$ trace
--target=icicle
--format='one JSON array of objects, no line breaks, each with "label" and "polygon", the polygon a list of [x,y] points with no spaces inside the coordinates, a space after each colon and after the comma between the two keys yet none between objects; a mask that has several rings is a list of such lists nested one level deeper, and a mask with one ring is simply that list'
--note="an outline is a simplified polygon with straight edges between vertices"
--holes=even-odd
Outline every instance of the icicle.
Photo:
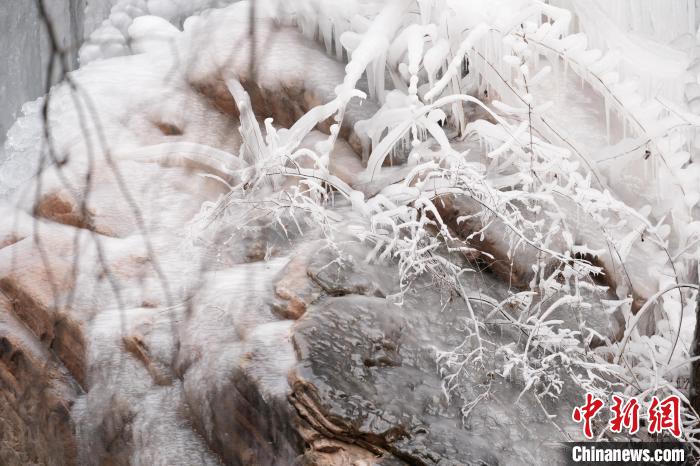
[{"label": "icicle", "polygon": [[609,95],[605,94],[604,99],[605,110],[606,132],[607,136],[607,140],[610,145],[611,142],[611,116],[610,114],[611,108]]},{"label": "icicle", "polygon": [[337,24],[334,30],[334,43],[336,59],[342,62],[343,58],[343,48],[341,38],[342,34],[346,31],[340,29],[340,28]]},{"label": "icicle", "polygon": [[423,61],[424,67],[428,75],[430,87],[433,87],[437,72],[443,65],[449,52],[449,43],[444,39],[440,39],[435,45],[426,52]]},{"label": "icicle", "polygon": [[249,163],[253,164],[267,156],[267,147],[262,136],[260,129],[254,114],[248,93],[244,89],[238,80],[234,79],[228,79],[226,84],[239,110],[241,122],[240,132],[247,149],[243,158]]},{"label": "icicle", "polygon": [[447,70],[435,86],[425,95],[425,99],[429,101],[438,96],[461,68],[462,63],[468,51],[478,39],[488,32],[488,27],[482,23],[473,29],[462,43],[454,58],[450,63]]},{"label": "icicle", "polygon": [[[383,84],[385,66],[384,62],[386,51],[389,46],[389,41],[401,25],[404,11],[408,8],[409,0],[391,0],[384,7],[371,24],[360,43],[351,55],[350,61],[346,67],[346,75],[342,85],[337,89],[338,95],[346,94],[355,88],[358,81],[373,61],[382,55],[382,64],[376,63],[372,72],[368,72],[368,79],[370,73],[376,87],[380,85],[383,93]],[[376,82],[381,78],[382,83]]]}]

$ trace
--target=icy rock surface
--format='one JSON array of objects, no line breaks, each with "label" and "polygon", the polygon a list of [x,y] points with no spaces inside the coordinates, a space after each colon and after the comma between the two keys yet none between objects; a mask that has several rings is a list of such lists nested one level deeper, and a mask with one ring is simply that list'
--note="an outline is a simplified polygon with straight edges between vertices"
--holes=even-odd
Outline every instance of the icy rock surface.
[{"label": "icy rock surface", "polygon": [[[129,34],[129,27],[138,16],[155,15],[179,27],[184,19],[207,8],[217,7],[232,3],[236,0],[75,0],[44,1],[47,18],[53,27],[59,49],[65,51],[65,65],[51,47],[49,36],[35,1],[12,2],[0,8],[0,34],[4,46],[0,52],[0,59],[4,65],[0,70],[0,165],[5,162],[4,152],[16,153],[14,143],[7,149],[2,148],[8,132],[20,114],[36,115],[36,111],[22,108],[26,102],[33,101],[46,93],[49,63],[54,58],[51,85],[60,80],[61,73],[71,71],[90,61],[118,55],[132,54],[131,43],[136,42]],[[12,179],[6,170],[27,172],[34,170],[33,159],[23,162],[15,156],[0,176],[0,196],[6,191],[8,182],[2,178]]]},{"label": "icy rock surface", "polygon": [[[457,348],[469,355],[476,349],[464,300],[425,277],[399,299],[399,266],[391,261],[366,261],[374,249],[351,235],[335,238],[343,246],[331,247],[317,230],[303,231],[294,218],[270,224],[249,215],[248,203],[264,213],[279,207],[279,198],[236,198],[229,189],[260,168],[246,148],[255,140],[260,152],[272,151],[298,120],[356,84],[371,95],[397,104],[393,114],[405,113],[399,93],[385,93],[382,61],[365,82],[357,68],[330,56],[301,26],[271,19],[261,10],[254,23],[259,41],[251,44],[245,4],[183,20],[194,11],[217,3],[152,0],[117,3],[80,55],[86,65],[71,76],[80,89],[76,95],[66,84],[53,89],[49,111],[56,164],[45,164],[41,179],[30,179],[42,159],[40,101],[29,105],[10,133],[7,147],[13,156],[2,172],[14,204],[0,210],[12,222],[0,223],[0,298],[3,370],[11,375],[3,404],[13,404],[27,377],[17,353],[50,362],[38,375],[53,382],[58,399],[28,398],[22,401],[27,413],[56,412],[57,422],[39,426],[38,442],[80,464],[322,464],[489,464],[554,463],[560,456],[553,442],[580,438],[569,417],[581,394],[567,382],[557,401],[537,398],[516,374],[502,375],[503,355],[488,348],[478,363],[468,362],[455,375],[445,368],[443,356]],[[386,186],[403,179],[413,168],[399,152],[396,167],[374,157],[380,177],[362,179],[372,130],[385,131],[380,119],[355,125],[378,111],[376,102],[348,104],[341,126],[329,117],[310,124],[298,147],[312,152],[338,136],[328,154],[328,174],[357,191],[329,208],[329,217],[356,220],[359,211],[388,206],[415,186]],[[501,277],[474,273],[462,284],[468,297],[487,295],[498,302],[525,288],[538,252],[524,247]],[[392,52],[386,37],[400,27],[394,14],[402,2],[393,2],[367,32],[379,45],[344,36],[361,62]],[[582,292],[590,314],[579,315],[566,305],[549,315],[573,331],[585,322],[604,338],[615,333],[601,307],[602,297]],[[643,298],[657,290],[646,275],[660,255],[651,241],[629,253]],[[504,321],[484,324],[481,335],[495,348],[524,346],[519,326]],[[532,91],[557,95],[559,108],[586,106],[589,92],[577,92],[574,75],[562,88]],[[14,445],[10,465],[34,446],[23,428],[31,422],[20,414],[11,420]],[[445,223],[462,240],[481,228],[456,220],[479,207],[457,202]],[[597,149],[607,130],[596,121],[576,122],[583,129],[570,140]],[[598,248],[606,246],[594,224],[577,216],[575,241]],[[508,239],[495,235],[475,245],[503,260],[510,251]],[[292,176],[275,187],[291,197],[302,184]],[[480,321],[492,317],[493,305],[472,304]],[[328,51],[334,28],[321,24]],[[578,213],[566,200],[558,205],[566,215]],[[484,158],[484,148],[472,143],[473,158]],[[636,225],[627,225],[614,238],[621,240]],[[355,226],[350,220],[337,228],[349,234]],[[555,236],[552,247],[563,251],[567,244]],[[98,113],[99,119],[82,120],[83,111]],[[300,156],[297,170],[314,165]],[[406,69],[416,71],[415,56]],[[415,29],[403,38],[415,40]]]},{"label": "icy rock surface", "polygon": [[[187,236],[188,223],[194,220],[203,204],[216,202],[226,191],[226,182],[236,183],[233,171],[241,167],[236,156],[240,145],[237,116],[220,112],[215,101],[198,91],[187,73],[169,73],[176,58],[141,38],[136,55],[96,61],[71,75],[86,108],[76,107],[71,90],[65,85],[52,90],[50,109],[54,154],[64,163],[40,165],[42,154],[41,100],[27,106],[25,116],[14,126],[8,146],[12,156],[2,171],[13,191],[12,206],[2,206],[4,221],[0,228],[0,286],[3,312],[27,328],[21,335],[7,329],[12,338],[1,352],[20,385],[8,393],[7,403],[29,412],[58,411],[58,420],[36,426],[43,434],[35,440],[24,433],[33,422],[30,416],[11,418],[9,446],[2,449],[4,463],[16,464],[40,442],[37,452],[54,451],[61,464],[220,464],[291,464],[304,449],[296,415],[286,398],[290,391],[286,376],[296,361],[290,338],[291,321],[274,310],[288,298],[275,283],[295,252],[294,234],[248,224],[219,225],[194,244]],[[288,27],[280,35],[282,51],[325,65],[324,79],[295,83],[300,112],[331,97],[333,79],[342,80],[342,64],[326,57],[314,43]],[[20,395],[32,378],[11,366],[23,354],[13,348],[25,345],[47,360],[50,351],[67,386],[55,402]],[[283,84],[294,80],[279,72],[260,87],[274,103]],[[215,66],[200,66],[198,78],[215,83],[220,70]],[[230,45],[243,36],[243,26],[209,46]],[[80,112],[97,109],[100,119],[83,120]],[[204,26],[191,33],[204,42],[209,30]],[[193,61],[198,58],[183,42],[182,55]],[[357,157],[345,141],[345,156]],[[32,179],[32,170],[43,168],[42,176]],[[263,118],[270,108],[257,108]],[[163,32],[174,31],[160,22]],[[143,91],[134,96],[133,86]]]},{"label": "icy rock surface", "polygon": [[[329,437],[363,446],[371,451],[392,455],[410,464],[532,464],[555,463],[561,460],[558,442],[567,440],[566,430],[575,438],[578,434],[568,415],[579,394],[575,391],[565,391],[557,402],[540,404],[531,394],[520,395],[522,388],[517,382],[505,380],[489,370],[496,369],[495,356],[489,355],[484,366],[465,367],[463,389],[453,392],[446,398],[436,361],[437,351],[458,347],[466,334],[461,330],[467,326],[466,309],[444,304],[446,298],[426,282],[419,293],[407,295],[400,308],[374,296],[376,292],[358,287],[353,283],[357,278],[351,267],[345,266],[344,275],[330,269],[329,274],[338,277],[335,296],[326,297],[314,304],[293,328],[293,340],[300,362],[290,379],[293,391],[292,402],[307,422]],[[476,296],[487,290],[493,297],[506,292],[502,284],[488,276],[471,278],[466,285],[469,294]],[[518,332],[499,326],[487,327],[488,339],[497,345],[518,340]],[[390,270],[377,267],[359,274],[370,282],[381,283]],[[366,252],[354,247],[354,251],[344,251],[346,256],[361,257]],[[470,402],[476,403],[465,418],[462,407]],[[486,316],[488,308],[475,305],[477,312]],[[555,423],[549,420],[543,409],[557,416]],[[465,353],[476,348],[467,345]]]},{"label": "icy rock surface", "polygon": [[[24,103],[45,94],[49,61],[53,53],[49,40],[48,34],[40,17],[36,2],[32,1],[7,2],[0,7],[0,28],[3,46],[0,52],[0,61],[4,64],[0,69],[0,145],[4,142],[6,133],[12,125]],[[67,64],[71,70],[77,65],[77,50],[82,41],[84,14],[86,0],[59,0],[46,2],[46,13],[54,26],[57,42],[57,46],[67,50]],[[54,72],[60,66],[56,62]],[[56,74],[50,78],[55,82]],[[0,151],[0,163],[2,158]]]}]

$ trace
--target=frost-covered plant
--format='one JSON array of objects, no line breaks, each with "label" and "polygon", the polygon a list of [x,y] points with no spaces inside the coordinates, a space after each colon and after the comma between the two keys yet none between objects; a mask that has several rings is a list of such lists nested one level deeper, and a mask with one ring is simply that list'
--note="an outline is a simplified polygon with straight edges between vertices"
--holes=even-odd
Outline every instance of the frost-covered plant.
[{"label": "frost-covered plant", "polygon": [[[538,401],[560,397],[569,385],[606,399],[615,394],[645,398],[661,392],[679,394],[686,403],[696,287],[700,238],[697,134],[697,75],[692,75],[691,55],[668,47],[649,47],[641,59],[630,35],[608,24],[599,2],[574,12],[537,0],[314,0],[237,2],[225,10],[202,12],[204,8],[225,6],[229,0],[120,0],[80,53],[83,63],[134,52],[133,70],[134,87],[166,86],[153,94],[178,110],[157,112],[135,125],[151,128],[143,140],[132,142],[130,126],[106,117],[105,140],[118,141],[115,160],[201,168],[229,191],[216,202],[206,203],[191,226],[193,239],[217,243],[222,232],[274,230],[289,241],[300,235],[321,235],[332,241],[340,230],[371,246],[366,260],[396,264],[400,292],[387,298],[399,303],[426,277],[443,289],[464,323],[464,341],[455,348],[438,348],[436,360],[446,398],[452,402],[472,369],[513,380]],[[325,102],[303,101],[312,108],[285,129],[275,120],[258,121],[246,85],[284,94],[287,85],[316,85],[326,77],[294,69],[297,63],[266,49],[267,39],[282,36],[279,47],[286,49],[290,25],[324,46],[328,55],[347,64]],[[176,124],[187,103],[210,109],[201,93],[213,90],[206,98],[236,105],[211,120],[230,132],[229,121],[238,120],[240,141],[223,149],[183,141],[142,146],[158,136],[155,123]],[[90,121],[84,145],[76,128],[82,128],[81,104],[54,123],[63,135],[59,149],[75,156],[92,149],[110,151]],[[508,297],[471,296],[465,280],[479,262],[507,264]],[[361,152],[362,170],[341,176],[332,164],[343,128]],[[104,116],[141,114],[152,102],[136,100],[138,108],[106,98]],[[348,115],[359,101],[378,111],[347,129]],[[10,137],[16,155],[32,152],[40,139],[38,133],[22,142]],[[50,94],[49,104],[71,108],[73,94],[64,88]],[[695,106],[676,91],[656,88],[661,81],[696,91]],[[600,315],[623,326],[618,333],[604,331],[592,318]],[[507,328],[514,339],[505,344],[492,341],[493,328]],[[465,418],[489,392],[488,388],[462,406]],[[687,408],[686,435],[697,431],[698,414]],[[88,85],[104,97],[114,90],[106,80]],[[141,73],[157,57],[157,71]],[[253,28],[266,39],[256,44]],[[90,101],[81,90],[77,102]]]},{"label": "frost-covered plant", "polygon": [[[681,224],[698,202],[690,181],[697,180],[697,166],[691,163],[674,133],[697,125],[697,118],[685,111],[638,94],[631,81],[622,81],[614,70],[619,55],[587,50],[583,33],[569,34],[571,13],[539,2],[501,2],[493,7],[477,2],[459,6],[453,2],[417,1],[418,16],[406,2],[391,2],[391,7],[404,6],[404,19],[394,39],[371,56],[361,56],[369,78],[370,91],[383,105],[373,118],[355,128],[366,136],[367,166],[364,179],[374,180],[386,158],[396,151],[408,152],[407,163],[414,166],[401,184],[391,186],[366,203],[372,206],[371,237],[384,257],[398,257],[404,271],[423,270],[422,265],[435,259],[441,244],[453,244],[454,238],[437,215],[426,216],[425,205],[432,209],[440,196],[465,196],[476,201],[482,210],[466,215],[479,217],[481,226],[472,235],[494,235],[494,224],[507,230],[504,248],[512,255],[525,246],[536,250],[531,290],[540,294],[535,313],[519,311],[528,318],[518,324],[529,335],[525,347],[519,352],[510,347],[502,349],[509,361],[505,374],[519,365],[528,388],[539,382],[542,394],[557,395],[562,369],[584,389],[605,387],[610,395],[624,383],[635,393],[648,393],[649,386],[669,390],[680,380],[665,383],[657,376],[668,369],[677,375],[682,366],[687,377],[688,335],[676,349],[682,327],[673,325],[685,316],[692,323],[691,296],[683,291],[665,294],[650,335],[629,336],[637,342],[630,354],[610,363],[604,355],[606,350],[589,351],[589,338],[547,320],[548,309],[564,303],[585,306],[579,292],[600,269],[577,257],[599,256],[607,274],[611,276],[620,301],[610,305],[629,320],[632,306],[628,296],[642,303],[669,281],[649,277],[645,266],[652,263],[651,273],[669,277],[674,285],[693,278],[698,236],[697,221]],[[555,122],[554,104],[545,100],[547,87],[555,87],[575,72],[586,88],[603,99],[604,138],[612,139],[613,121],[621,121],[621,140],[613,150],[653,159],[642,179],[649,180],[648,194],[631,198],[624,177],[616,178],[614,173],[625,168],[605,164],[618,158],[605,149],[600,156],[585,150]],[[553,259],[573,283],[572,294],[543,309],[541,305],[558,285],[543,267]],[[475,160],[453,146],[456,137],[476,137],[487,156]],[[355,53],[368,36],[352,31],[340,36],[354,67],[358,65]],[[664,342],[663,359],[639,347],[648,337]],[[487,118],[467,122],[464,104],[482,106]],[[447,366],[460,367],[459,349],[438,356]],[[430,138],[440,146],[437,152],[421,151],[421,143]],[[385,73],[389,74],[394,90],[383,90]],[[451,273],[458,277],[464,268],[452,266]],[[455,371],[446,378],[448,387],[455,381]],[[680,196],[660,194],[678,188]],[[472,335],[478,336],[479,322],[474,323]],[[651,363],[653,372],[640,370]],[[385,18],[377,15],[373,27]],[[671,217],[662,214],[670,205]],[[323,37],[332,33],[320,28]],[[440,263],[440,271],[451,270]]]},{"label": "frost-covered plant", "polygon": [[[425,273],[463,299],[469,323],[464,345],[436,356],[448,395],[460,382],[460,375],[469,364],[494,364],[484,359],[488,316],[477,315],[459,277],[470,270],[463,257],[478,253],[488,260],[495,252],[508,259],[514,273],[526,279],[526,286],[504,302],[490,301],[493,313],[524,336],[521,340],[494,350],[502,377],[516,377],[539,396],[557,397],[567,382],[605,397],[625,390],[627,395],[647,396],[658,391],[683,392],[687,385],[693,294],[681,284],[697,279],[697,256],[700,251],[700,224],[697,220],[699,168],[693,159],[695,129],[700,121],[685,103],[660,99],[618,69],[620,51],[590,49],[584,30],[575,31],[571,11],[534,0],[503,0],[499,1],[403,0],[334,3],[322,0],[292,2],[256,2],[256,8],[280,22],[295,24],[307,37],[320,40],[329,54],[347,61],[346,74],[332,101],[313,108],[289,129],[277,129],[270,120],[259,126],[243,86],[234,78],[225,82],[241,113],[242,154],[246,166],[239,170],[239,184],[208,213],[217,216],[229,206],[251,202],[285,230],[304,212],[321,225],[341,224],[374,247],[367,260],[397,262],[401,289],[396,301]],[[363,151],[364,170],[349,183],[334,175],[328,163],[349,103],[366,97],[380,106],[378,112],[353,127]],[[581,321],[575,328],[552,315],[563,310],[584,315],[592,312],[591,295],[597,297],[626,328],[619,343]],[[319,122],[334,118],[328,138],[311,149],[300,144]],[[460,212],[455,223],[445,220],[441,213],[448,203]],[[472,240],[490,241],[491,251],[475,251]],[[348,205],[352,214],[340,216],[328,206]],[[605,274],[606,287],[593,279]]]}]

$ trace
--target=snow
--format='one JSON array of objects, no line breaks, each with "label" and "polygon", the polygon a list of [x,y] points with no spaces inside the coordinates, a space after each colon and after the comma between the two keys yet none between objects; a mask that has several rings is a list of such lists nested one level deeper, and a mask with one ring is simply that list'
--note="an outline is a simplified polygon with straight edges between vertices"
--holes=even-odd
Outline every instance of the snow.
[{"label": "snow", "polygon": [[[524,290],[511,292],[520,312],[518,324],[532,333],[524,347],[504,349],[532,387],[538,376],[551,369],[552,388],[563,382],[551,368],[532,358],[533,347],[553,357],[569,350],[572,363],[601,370],[601,381],[620,374],[636,379],[636,390],[687,390],[688,359],[695,319],[692,311],[693,293],[676,285],[697,280],[698,253],[700,252],[700,171],[696,129],[698,124],[694,23],[688,19],[694,2],[674,1],[672,8],[659,10],[648,2],[554,2],[557,6],[526,0],[464,1],[256,2],[251,24],[251,3],[238,1],[118,0],[79,52],[81,67],[46,97],[24,105],[23,114],[7,134],[6,161],[0,162],[0,194],[11,193],[13,203],[33,213],[35,179],[31,178],[41,168],[43,189],[61,191],[64,173],[79,181],[71,191],[80,196],[91,169],[98,169],[92,198],[84,206],[104,215],[111,234],[122,239],[151,233],[168,245],[185,228],[189,240],[207,242],[204,224],[223,230],[268,215],[286,236],[303,232],[308,221],[332,241],[335,227],[372,245],[367,260],[394,264],[401,292],[386,299],[400,303],[417,278],[426,275],[465,298],[459,276],[472,269],[465,257],[506,261],[512,277],[525,283]],[[290,323],[273,322],[263,313],[227,306],[241,293],[255,305],[284,261],[278,258],[206,276],[203,300],[183,337],[194,353],[208,338],[226,346],[226,350],[195,370],[197,379],[221,376],[219,372],[245,351],[253,351],[263,362],[249,374],[277,396],[285,390],[284,374],[294,363],[286,336]],[[622,343],[613,336],[591,352],[576,331],[549,317],[572,307],[612,324],[627,324]],[[115,329],[119,316],[110,308],[91,327],[92,365],[106,367],[120,333]],[[181,397],[187,386],[153,392],[139,386],[110,388],[152,413],[162,408],[166,396]],[[115,163],[128,175],[128,184],[139,194],[135,203],[149,220],[146,233],[118,197],[119,178],[111,175]],[[239,342],[211,328],[210,314],[226,308],[222,319],[241,319],[240,325],[250,334]],[[44,145],[40,115],[46,99],[54,153]],[[154,347],[170,355],[165,331],[157,318],[153,328]],[[87,407],[104,401],[87,398],[76,407],[76,416],[90,426]],[[583,378],[580,387],[613,393],[614,383],[601,388],[596,377]],[[584,302],[582,293],[596,294],[615,312]],[[133,308],[125,325],[137,326],[148,312]],[[199,438],[180,438],[186,456],[196,449]],[[244,205],[271,206],[264,214],[247,211]],[[625,365],[609,366],[610,355],[625,356]],[[455,223],[445,216],[447,201],[457,211]],[[224,246],[244,242],[239,228]],[[473,311],[470,314],[477,341],[482,338]],[[285,347],[278,360],[270,355],[276,345]],[[87,13],[92,22],[102,10],[97,5]],[[606,287],[594,281],[600,271],[606,275]],[[68,159],[57,165],[49,155]]]}]

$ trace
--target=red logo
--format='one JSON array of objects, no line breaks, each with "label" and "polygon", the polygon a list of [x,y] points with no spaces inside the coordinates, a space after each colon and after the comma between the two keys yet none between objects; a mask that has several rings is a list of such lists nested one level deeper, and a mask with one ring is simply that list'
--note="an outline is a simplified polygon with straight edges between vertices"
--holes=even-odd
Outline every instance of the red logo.
[{"label": "red logo", "polygon": [[635,434],[639,429],[639,411],[640,405],[636,398],[631,398],[623,405],[623,399],[616,395],[612,396],[614,404],[611,408],[613,416],[609,423],[611,432],[621,433],[623,427],[629,430],[629,434]]},{"label": "red logo", "polygon": [[[646,412],[648,421],[647,429],[650,434],[659,434],[667,431],[677,438],[681,438],[680,405],[680,398],[676,395],[671,395],[662,400],[657,397],[653,396]],[[612,395],[613,404],[610,408],[612,415],[608,425],[611,431],[615,433],[622,433],[624,428],[631,434],[638,433],[640,424],[640,402],[635,398],[631,398],[626,401],[619,396]],[[573,411],[572,418],[576,423],[583,423],[583,434],[588,439],[593,439],[592,420],[604,406],[604,402],[587,392],[585,403],[581,406],[576,406]]]},{"label": "red logo", "polygon": [[655,396],[653,396],[648,412],[649,424],[648,429],[649,433],[660,433],[667,429],[671,434],[677,438],[681,436],[680,421],[680,398],[674,394],[661,401]]},{"label": "red logo", "polygon": [[604,405],[603,401],[594,397],[591,393],[586,393],[586,404],[581,407],[575,407],[572,414],[572,418],[576,423],[584,422],[584,435],[589,439],[593,438],[591,423],[592,419]]}]

